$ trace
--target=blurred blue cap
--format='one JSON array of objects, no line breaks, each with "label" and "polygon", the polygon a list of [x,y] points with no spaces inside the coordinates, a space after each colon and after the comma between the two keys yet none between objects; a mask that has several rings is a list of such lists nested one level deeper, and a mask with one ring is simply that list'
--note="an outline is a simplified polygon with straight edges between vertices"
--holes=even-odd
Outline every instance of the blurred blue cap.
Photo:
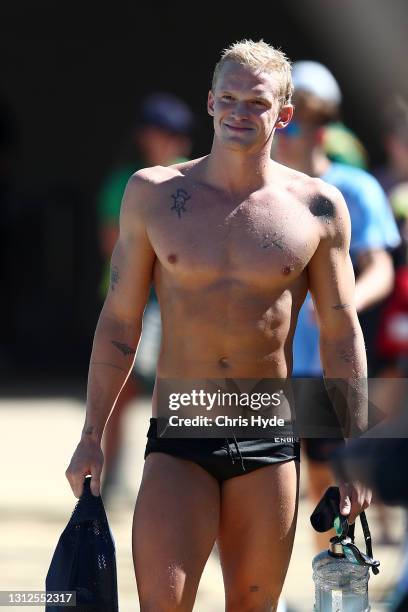
[{"label": "blurred blue cap", "polygon": [[143,100],[141,105],[140,120],[141,125],[158,127],[173,133],[183,135],[189,135],[192,131],[194,120],[192,112],[186,103],[174,95],[166,93],[155,93],[147,97]]}]

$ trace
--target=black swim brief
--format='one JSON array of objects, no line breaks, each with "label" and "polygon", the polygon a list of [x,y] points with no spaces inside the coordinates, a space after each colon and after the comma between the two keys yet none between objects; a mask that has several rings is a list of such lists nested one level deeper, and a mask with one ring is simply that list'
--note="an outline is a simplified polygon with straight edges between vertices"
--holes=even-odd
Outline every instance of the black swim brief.
[{"label": "black swim brief", "polygon": [[157,418],[150,418],[150,425],[147,435],[148,439],[144,456],[145,460],[151,452],[160,452],[197,463],[220,483],[232,477],[243,475],[262,467],[273,464],[293,460],[300,461],[300,443],[298,438],[292,437],[246,439],[226,438],[171,438],[157,437]]}]

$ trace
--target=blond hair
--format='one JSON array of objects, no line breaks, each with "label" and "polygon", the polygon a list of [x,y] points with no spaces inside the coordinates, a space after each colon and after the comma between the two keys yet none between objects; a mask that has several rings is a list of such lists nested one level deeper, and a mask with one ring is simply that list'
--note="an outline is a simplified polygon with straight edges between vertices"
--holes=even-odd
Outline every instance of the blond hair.
[{"label": "blond hair", "polygon": [[293,86],[291,74],[291,63],[284,53],[279,49],[275,48],[262,40],[256,41],[245,39],[232,44],[222,51],[221,58],[215,67],[212,80],[212,90],[214,91],[216,86],[217,80],[222,67],[226,61],[233,61],[260,71],[277,74],[279,78],[279,97],[281,104],[290,103],[293,90]]}]

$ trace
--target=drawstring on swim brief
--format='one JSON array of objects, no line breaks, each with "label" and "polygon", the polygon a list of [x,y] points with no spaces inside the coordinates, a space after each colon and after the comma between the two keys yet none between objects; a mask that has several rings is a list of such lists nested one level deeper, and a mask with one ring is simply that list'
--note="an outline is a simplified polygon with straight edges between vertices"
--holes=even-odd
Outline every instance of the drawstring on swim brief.
[{"label": "drawstring on swim brief", "polygon": [[[246,471],[245,468],[243,459],[237,440],[235,436],[233,438],[237,455],[239,456],[241,463],[242,471]],[[235,463],[234,457],[229,444],[229,439],[225,438],[227,450],[229,456],[233,464]]]}]

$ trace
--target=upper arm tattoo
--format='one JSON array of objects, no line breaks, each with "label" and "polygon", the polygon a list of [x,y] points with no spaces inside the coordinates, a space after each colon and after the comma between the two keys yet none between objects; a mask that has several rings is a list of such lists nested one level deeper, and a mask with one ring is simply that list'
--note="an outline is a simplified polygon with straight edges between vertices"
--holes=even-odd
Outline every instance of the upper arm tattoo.
[{"label": "upper arm tattoo", "polygon": [[117,285],[120,279],[119,269],[116,265],[111,268],[110,282],[111,280],[111,289],[113,290],[115,289],[115,285]]},{"label": "upper arm tattoo", "polygon": [[117,342],[119,341],[112,340],[111,342],[116,348],[122,352],[122,354],[126,356],[130,354],[135,354],[135,350],[125,343]]},{"label": "upper arm tattoo", "polygon": [[177,214],[179,219],[181,217],[181,213],[187,212],[185,206],[186,202],[192,197],[183,189],[179,188],[176,193],[171,196],[173,199],[174,203],[170,210],[174,210]]}]

